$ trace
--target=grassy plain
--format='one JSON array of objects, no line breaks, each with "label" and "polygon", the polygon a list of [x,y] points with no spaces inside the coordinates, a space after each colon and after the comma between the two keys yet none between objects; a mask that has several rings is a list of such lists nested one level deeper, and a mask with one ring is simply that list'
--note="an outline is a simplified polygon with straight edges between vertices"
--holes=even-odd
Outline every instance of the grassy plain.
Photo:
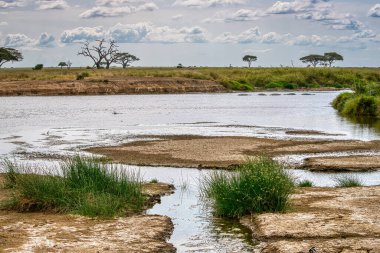
[{"label": "grassy plain", "polygon": [[380,83],[380,68],[213,68],[209,67],[191,68],[137,68],[130,68],[124,69],[120,68],[104,69],[98,69],[74,68],[70,69],[48,68],[39,71],[19,68],[0,69],[0,81],[46,80],[76,80],[78,76],[87,76],[86,79],[104,79],[115,77],[165,77],[186,78],[216,81],[233,90],[254,90],[255,88],[278,89],[317,88],[325,87],[346,88],[351,88],[358,83],[366,84]]}]

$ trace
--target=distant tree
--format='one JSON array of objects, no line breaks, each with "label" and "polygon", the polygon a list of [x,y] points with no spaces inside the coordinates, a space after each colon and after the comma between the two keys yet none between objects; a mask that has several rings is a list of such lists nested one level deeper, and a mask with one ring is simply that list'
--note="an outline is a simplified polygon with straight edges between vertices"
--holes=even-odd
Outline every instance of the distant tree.
[{"label": "distant tree", "polygon": [[22,55],[18,50],[11,48],[0,47],[0,69],[4,63],[11,62],[19,61],[23,60],[23,56]]},{"label": "distant tree", "polygon": [[42,70],[44,66],[43,64],[39,64],[35,65],[36,66],[32,69],[35,70]]},{"label": "distant tree", "polygon": [[122,64],[123,68],[125,68],[131,65],[133,62],[141,60],[139,58],[133,55],[128,53],[129,52],[124,52],[126,53],[116,53],[116,63]]},{"label": "distant tree", "polygon": [[67,60],[66,63],[67,68],[70,69],[72,65],[72,62],[69,60]]},{"label": "distant tree", "polygon": [[315,67],[319,64],[323,63],[325,61],[325,57],[322,55],[310,54],[312,55],[305,56],[301,58],[300,57],[300,62],[301,61],[306,64],[310,64],[311,66]]},{"label": "distant tree", "polygon": [[177,68],[183,68],[183,66],[180,62],[177,66]]},{"label": "distant tree", "polygon": [[83,56],[91,58],[94,63],[94,66],[99,69],[101,69],[103,64],[108,69],[112,63],[113,63],[117,60],[116,55],[118,53],[117,46],[115,41],[110,41],[107,46],[106,39],[102,39],[97,41],[97,45],[91,45],[89,41],[84,42],[79,52],[78,51],[78,55],[83,55]]},{"label": "distant tree", "polygon": [[250,69],[252,62],[257,61],[257,56],[247,55],[246,54],[243,58],[243,61],[248,62],[248,66]]},{"label": "distant tree", "polygon": [[61,62],[57,65],[60,67],[61,67],[61,70],[62,68],[67,66],[67,63],[65,62]]},{"label": "distant tree", "polygon": [[325,53],[324,55],[325,61],[328,65],[330,68],[334,62],[338,61],[342,61],[344,60],[343,56],[335,52],[328,52],[330,53]]}]

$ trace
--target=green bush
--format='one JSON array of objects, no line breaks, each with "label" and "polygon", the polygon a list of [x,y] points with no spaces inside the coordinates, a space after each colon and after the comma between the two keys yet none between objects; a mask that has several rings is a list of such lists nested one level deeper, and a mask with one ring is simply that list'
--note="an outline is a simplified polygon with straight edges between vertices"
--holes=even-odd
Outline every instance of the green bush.
[{"label": "green bush", "polygon": [[83,72],[76,75],[76,80],[84,80],[85,78],[90,76],[91,75],[87,72]]},{"label": "green bush", "polygon": [[356,177],[352,176],[343,176],[339,177],[333,178],[336,183],[336,187],[348,188],[349,187],[358,187],[363,186],[362,182]]},{"label": "green bush", "polygon": [[347,100],[344,105],[342,111],[341,111],[343,115],[352,116],[369,116],[373,117],[377,116],[377,113],[379,101],[378,99],[372,96],[363,95],[359,95]]},{"label": "green bush", "polygon": [[346,93],[342,93],[336,97],[332,103],[332,106],[337,110],[340,112],[342,112],[343,109],[346,102],[354,96],[354,93],[348,92],[344,92]]},{"label": "green bush", "polygon": [[35,65],[36,66],[32,69],[35,70],[42,70],[44,66],[43,64],[39,64]]},{"label": "green bush", "polygon": [[131,173],[120,172],[115,168],[109,166],[96,160],[78,157],[75,157],[62,164],[61,167],[64,176],[43,175],[32,174],[33,170],[29,168],[16,167],[16,166],[8,162],[5,184],[14,189],[15,193],[13,203],[7,208],[23,211],[53,210],[59,212],[69,212],[89,216],[112,217],[123,213],[140,211],[145,202],[145,198],[142,193],[141,188],[141,183],[139,177]]},{"label": "green bush", "polygon": [[260,157],[256,159],[248,161],[237,169],[236,173],[216,172],[212,174],[204,179],[202,191],[204,195],[212,199],[215,212],[217,216],[235,217],[239,217],[246,214],[269,212],[282,212],[288,207],[289,197],[294,188],[294,183],[293,179],[284,169],[280,164],[267,157]]}]

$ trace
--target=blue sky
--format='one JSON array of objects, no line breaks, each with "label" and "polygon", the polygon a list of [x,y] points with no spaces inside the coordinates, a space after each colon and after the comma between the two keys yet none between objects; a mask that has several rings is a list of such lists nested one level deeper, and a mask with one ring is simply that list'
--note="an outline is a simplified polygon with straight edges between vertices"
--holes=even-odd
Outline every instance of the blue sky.
[{"label": "blue sky", "polygon": [[119,44],[119,49],[138,56],[141,60],[135,66],[174,66],[178,64],[202,66],[243,66],[242,57],[246,54],[258,55],[258,60],[255,64],[259,66],[290,66],[293,62],[294,66],[302,66],[299,58],[308,54],[335,51],[344,55],[345,61],[339,66],[380,66],[380,0],[299,0],[283,1],[259,0],[87,0],[80,1],[61,0],[0,0],[0,46],[18,48],[24,55],[24,62],[4,65],[9,67],[33,66],[38,63],[42,63],[46,66],[55,66],[61,61],[71,60],[74,66],[92,65],[89,60],[77,55],[82,41],[92,41],[103,38],[116,40]]}]

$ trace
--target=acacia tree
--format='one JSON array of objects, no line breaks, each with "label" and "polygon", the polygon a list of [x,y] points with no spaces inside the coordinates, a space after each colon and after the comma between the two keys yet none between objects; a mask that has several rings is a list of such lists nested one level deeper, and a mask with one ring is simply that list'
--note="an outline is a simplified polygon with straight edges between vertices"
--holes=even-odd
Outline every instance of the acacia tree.
[{"label": "acacia tree", "polygon": [[305,56],[301,58],[300,57],[300,62],[301,61],[306,64],[310,64],[311,66],[315,67],[319,64],[325,61],[325,59],[323,55],[311,54],[312,55]]},{"label": "acacia tree", "polygon": [[102,65],[105,65],[107,69],[109,68],[112,63],[116,61],[116,55],[118,52],[116,42],[112,40],[107,44],[106,39],[96,40],[97,44],[95,45],[90,45],[92,44],[88,41],[84,42],[81,48],[81,49],[78,53],[78,55],[83,55],[83,56],[91,58],[94,63],[93,67],[94,66],[99,69],[102,68]]},{"label": "acacia tree", "polygon": [[61,70],[62,68],[67,66],[66,62],[60,62],[58,65],[60,68],[61,66]]},{"label": "acacia tree", "polygon": [[24,60],[22,55],[18,50],[11,48],[0,47],[0,69],[3,64],[11,61],[12,62]]},{"label": "acacia tree", "polygon": [[328,62],[329,67],[331,67],[334,62],[338,61],[342,61],[344,60],[343,56],[335,52],[328,52],[330,53],[325,53],[324,55],[324,59],[327,64]]},{"label": "acacia tree", "polygon": [[250,69],[252,62],[257,61],[257,56],[250,55],[246,55],[243,57],[243,61],[248,62],[248,66]]},{"label": "acacia tree", "polygon": [[117,60],[116,61],[117,63],[122,64],[123,68],[125,68],[131,65],[133,62],[141,60],[139,58],[133,55],[128,53],[129,52],[124,52],[126,53],[117,53],[116,56]]}]

